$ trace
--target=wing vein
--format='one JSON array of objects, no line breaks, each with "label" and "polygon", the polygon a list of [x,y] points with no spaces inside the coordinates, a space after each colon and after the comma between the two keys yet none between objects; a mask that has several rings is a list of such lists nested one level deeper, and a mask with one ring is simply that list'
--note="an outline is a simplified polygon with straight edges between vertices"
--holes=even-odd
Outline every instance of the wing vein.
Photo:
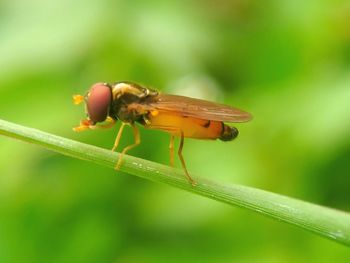
[{"label": "wing vein", "polygon": [[216,121],[231,122],[244,122],[249,121],[253,116],[249,113],[244,111],[237,108],[226,105],[198,99],[175,95],[160,94],[150,102],[147,103],[147,107],[153,108],[159,111],[171,112],[179,114],[183,116],[191,117]]}]

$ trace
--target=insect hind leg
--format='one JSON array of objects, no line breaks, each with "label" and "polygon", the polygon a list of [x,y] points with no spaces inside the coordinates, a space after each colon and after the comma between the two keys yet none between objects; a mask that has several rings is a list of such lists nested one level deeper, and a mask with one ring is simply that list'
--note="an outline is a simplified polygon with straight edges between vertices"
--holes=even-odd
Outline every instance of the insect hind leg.
[{"label": "insect hind leg", "polygon": [[154,125],[150,125],[146,127],[149,129],[158,129],[166,131],[171,133],[171,139],[169,147],[170,151],[170,162],[173,163],[172,157],[172,153],[174,146],[174,141],[173,141],[175,136],[180,136],[180,143],[178,151],[178,155],[182,165],[182,167],[188,180],[191,184],[191,185],[196,186],[197,184],[195,180],[190,176],[188,171],[186,165],[185,161],[183,157],[182,152],[184,144],[184,133],[180,128],[176,127],[168,126]]},{"label": "insect hind leg", "polygon": [[182,153],[184,142],[184,134],[182,130],[181,129],[180,145],[178,151],[178,155],[180,160],[186,176],[191,184],[194,186],[197,184],[189,174],[187,169],[185,161],[183,157]]}]

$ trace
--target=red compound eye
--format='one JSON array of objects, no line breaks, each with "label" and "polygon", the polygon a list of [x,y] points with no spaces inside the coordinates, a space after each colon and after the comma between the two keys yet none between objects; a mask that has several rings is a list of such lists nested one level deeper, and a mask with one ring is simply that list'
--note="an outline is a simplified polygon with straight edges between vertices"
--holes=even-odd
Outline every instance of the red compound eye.
[{"label": "red compound eye", "polygon": [[111,103],[112,97],[112,93],[111,88],[107,85],[103,83],[95,83],[91,88],[86,102],[87,106],[87,109],[90,120],[96,123],[97,122],[102,122],[106,120],[108,113],[109,107]]}]

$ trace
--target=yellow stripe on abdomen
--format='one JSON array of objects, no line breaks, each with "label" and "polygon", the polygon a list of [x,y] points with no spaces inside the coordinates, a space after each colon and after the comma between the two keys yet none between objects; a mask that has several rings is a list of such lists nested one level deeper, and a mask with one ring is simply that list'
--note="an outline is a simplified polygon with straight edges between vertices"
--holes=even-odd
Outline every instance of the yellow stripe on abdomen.
[{"label": "yellow stripe on abdomen", "polygon": [[162,130],[166,131],[176,136],[181,136],[181,130],[184,134],[184,137],[200,139],[215,139],[220,138],[223,131],[224,126],[222,122],[216,121],[204,120],[191,117],[187,117],[176,114],[165,113],[163,112],[159,112],[153,115],[151,114],[148,115],[149,124],[145,124],[145,127],[148,128]]}]

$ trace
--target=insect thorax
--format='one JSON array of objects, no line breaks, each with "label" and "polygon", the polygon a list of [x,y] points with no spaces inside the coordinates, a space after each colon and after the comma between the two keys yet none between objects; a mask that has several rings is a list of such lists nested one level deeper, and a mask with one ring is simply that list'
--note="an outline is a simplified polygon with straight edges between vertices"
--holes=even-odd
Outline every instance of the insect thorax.
[{"label": "insect thorax", "polygon": [[128,106],[132,103],[138,103],[140,102],[140,98],[134,95],[130,94],[124,94],[117,99],[113,100],[110,108],[109,114],[112,118],[122,120],[120,121],[131,123],[137,120],[140,116],[139,116],[134,112],[128,110]]},{"label": "insect thorax", "polygon": [[144,114],[141,114],[134,110],[129,110],[128,106],[133,103],[137,103],[142,104],[150,98],[156,96],[159,92],[149,89],[145,88],[137,84],[129,82],[119,82],[112,85],[113,100],[109,112],[109,116],[115,119],[118,119],[124,122],[132,123],[141,119],[142,119]]}]

